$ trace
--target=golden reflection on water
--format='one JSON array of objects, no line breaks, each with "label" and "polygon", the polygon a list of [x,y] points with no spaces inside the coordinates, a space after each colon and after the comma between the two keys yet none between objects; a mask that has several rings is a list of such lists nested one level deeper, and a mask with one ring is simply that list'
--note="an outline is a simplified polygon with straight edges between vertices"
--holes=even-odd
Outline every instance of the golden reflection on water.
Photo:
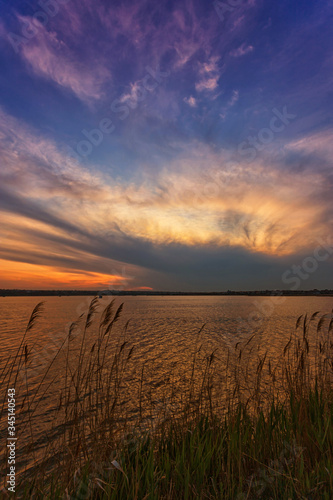
[{"label": "golden reflection on water", "polygon": [[[283,362],[289,354],[283,351],[295,330],[295,322],[300,315],[307,313],[309,317],[317,311],[331,311],[332,302],[331,298],[309,297],[295,297],[275,302],[269,297],[206,297],[120,297],[115,301],[113,315],[123,301],[125,307],[107,336],[98,327],[102,311],[112,299],[104,298],[96,302],[97,312],[85,332],[86,316],[91,297],[45,297],[44,311],[26,337],[27,347],[20,372],[15,384],[18,404],[18,432],[22,452],[19,459],[21,469],[32,466],[44,455],[46,446],[55,457],[67,423],[76,418],[78,432],[90,439],[106,439],[96,431],[101,417],[112,421],[111,435],[117,427],[123,431],[125,423],[141,430],[154,427],[156,422],[173,417],[182,409],[189,412],[198,407],[204,412],[224,411],[231,402],[246,401],[256,391],[262,395],[255,403],[264,405],[269,396],[281,394]],[[1,346],[0,373],[9,357],[16,352],[33,308],[40,300],[36,297],[24,298],[0,298]],[[309,327],[309,341],[312,345],[318,339],[314,321]],[[5,432],[6,414],[1,414],[1,440],[6,439]],[[75,382],[78,378],[78,359],[83,373],[78,391]],[[72,330],[68,343],[68,334],[71,323],[83,314],[79,323]],[[298,331],[297,338],[292,336],[294,344],[302,341],[302,331]],[[33,437],[34,443],[33,451],[28,451],[28,441]],[[81,343],[85,335],[84,351]]]}]

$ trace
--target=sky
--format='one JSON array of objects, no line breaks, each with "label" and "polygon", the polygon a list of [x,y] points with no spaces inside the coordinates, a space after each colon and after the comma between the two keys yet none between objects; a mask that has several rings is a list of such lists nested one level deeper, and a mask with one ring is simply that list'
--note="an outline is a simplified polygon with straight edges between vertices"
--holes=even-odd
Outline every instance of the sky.
[{"label": "sky", "polygon": [[193,291],[333,288],[332,120],[333,46],[332,40],[333,2],[329,0],[232,0],[134,1],[78,0],[0,1],[0,288]]}]

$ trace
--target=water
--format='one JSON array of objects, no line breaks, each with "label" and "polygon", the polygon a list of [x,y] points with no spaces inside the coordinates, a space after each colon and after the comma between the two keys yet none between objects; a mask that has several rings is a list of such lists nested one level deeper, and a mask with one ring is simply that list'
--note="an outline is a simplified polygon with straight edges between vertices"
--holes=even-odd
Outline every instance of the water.
[{"label": "water", "polygon": [[[297,318],[306,312],[310,317],[314,312],[330,313],[333,303],[331,297],[252,297],[232,296],[228,297],[194,296],[185,297],[167,296],[163,297],[117,297],[116,306],[123,302],[125,307],[110,337],[110,342],[115,349],[126,341],[127,354],[133,348],[131,356],[131,369],[125,377],[126,393],[123,404],[128,418],[138,413],[138,403],[133,391],[137,390],[143,363],[145,372],[145,387],[155,391],[149,402],[154,398],[157,412],[161,412],[162,397],[159,392],[174,373],[179,393],[191,368],[194,351],[199,347],[202,359],[208,359],[212,352],[223,370],[229,353],[234,353],[237,345],[243,345],[251,338],[250,358],[246,361],[250,366],[267,352],[270,358],[277,359],[294,330]],[[10,355],[14,356],[19,346],[31,313],[35,305],[41,301],[45,301],[43,313],[27,336],[29,395],[33,395],[45,370],[66,338],[70,324],[80,315],[87,312],[92,297],[1,297],[0,302],[0,373]],[[33,404],[39,403],[33,415],[34,436],[36,440],[35,455],[22,461],[21,466],[28,467],[40,456],[47,442],[62,431],[54,422],[54,410],[58,402],[59,391],[64,381],[66,358],[64,349],[54,362],[44,382],[45,391],[40,391]],[[70,346],[73,371],[78,358],[82,332],[78,329]],[[25,395],[24,370],[16,381],[17,405],[22,405]],[[29,432],[22,423],[28,411],[26,401],[23,408],[18,411],[18,432]],[[94,323],[87,333],[88,344],[91,348],[95,340]],[[6,414],[1,416],[1,442],[6,438]],[[100,311],[111,301],[110,296],[99,300]],[[45,434],[52,426],[54,431],[46,439]],[[6,387],[2,380],[2,399]],[[56,381],[48,387],[45,382]],[[125,334],[123,328],[130,321]],[[22,447],[25,436],[21,436]]]},{"label": "water", "polygon": [[[127,340],[138,346],[141,360],[178,360],[186,358],[196,333],[205,324],[202,334],[202,341],[206,350],[231,348],[241,341],[255,333],[258,345],[272,353],[279,351],[289,337],[299,316],[306,313],[310,315],[318,310],[324,313],[331,312],[333,301],[330,297],[248,297],[237,296],[223,297],[201,296],[177,297],[167,296],[165,297],[117,297],[116,304],[124,303],[124,308],[117,329],[121,329],[130,320],[127,332]],[[28,336],[27,341],[30,345],[38,343],[40,353],[44,348],[52,351],[52,346],[60,343],[67,333],[69,324],[81,314],[87,312],[91,297],[1,297],[0,302],[0,367],[7,360],[8,355],[16,352],[34,306],[41,301],[45,301],[43,313]],[[100,310],[111,300],[107,296],[100,300]]]}]

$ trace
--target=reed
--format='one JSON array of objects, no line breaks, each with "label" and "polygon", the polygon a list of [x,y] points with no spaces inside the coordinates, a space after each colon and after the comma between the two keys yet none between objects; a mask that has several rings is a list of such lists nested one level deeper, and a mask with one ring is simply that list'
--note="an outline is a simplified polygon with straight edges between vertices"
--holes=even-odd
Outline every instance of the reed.
[{"label": "reed", "polygon": [[[333,490],[333,407],[332,314],[301,316],[280,355],[272,359],[267,352],[254,352],[254,335],[236,345],[233,351],[226,348],[207,352],[201,339],[202,329],[196,334],[191,360],[180,367],[177,363],[166,369],[163,380],[155,380],[153,368],[135,356],[137,346],[133,345],[127,335],[127,323],[123,329],[117,328],[123,305],[117,307],[114,300],[109,303],[97,322],[98,300],[93,298],[87,313],[74,322],[46,365],[36,369],[28,334],[41,312],[41,304],[34,309],[18,350],[6,363],[1,373],[2,387],[17,386],[22,403],[18,409],[19,435],[25,437],[17,453],[33,465],[26,469],[22,463],[16,498],[37,498],[185,499],[330,498]],[[55,396],[48,429],[38,434],[39,415],[43,413],[43,398],[50,390]],[[6,416],[6,394],[3,395],[1,413],[2,427]],[[2,454],[2,470],[6,470],[6,454]]]}]

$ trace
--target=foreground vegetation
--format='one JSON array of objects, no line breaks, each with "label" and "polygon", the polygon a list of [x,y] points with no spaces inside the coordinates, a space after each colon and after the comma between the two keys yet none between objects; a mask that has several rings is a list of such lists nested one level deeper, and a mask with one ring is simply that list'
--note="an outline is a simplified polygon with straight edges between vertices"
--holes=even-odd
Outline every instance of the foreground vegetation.
[{"label": "foreground vegetation", "polygon": [[[161,378],[135,356],[137,346],[132,345],[126,335],[127,325],[118,335],[115,329],[123,306],[116,308],[113,300],[103,311],[95,328],[98,299],[93,299],[86,315],[70,326],[68,332],[47,364],[41,368],[38,363],[38,348],[29,342],[29,334],[41,311],[41,304],[35,308],[19,349],[2,370],[2,387],[20,386],[26,393],[19,412],[20,434],[27,436],[26,443],[18,452],[34,459],[36,465],[18,476],[17,498],[124,499],[290,499],[331,499],[333,490],[333,407],[332,314],[299,317],[294,331],[278,357],[271,359],[266,351],[261,349],[253,335],[231,349],[221,347],[222,353],[205,351],[198,332],[188,362],[166,368]],[[52,422],[38,456],[34,455],[41,438],[34,434],[44,395],[55,386],[57,395],[52,412]],[[4,395],[2,415],[6,414],[6,400]],[[6,466],[4,455],[3,471]]]}]

